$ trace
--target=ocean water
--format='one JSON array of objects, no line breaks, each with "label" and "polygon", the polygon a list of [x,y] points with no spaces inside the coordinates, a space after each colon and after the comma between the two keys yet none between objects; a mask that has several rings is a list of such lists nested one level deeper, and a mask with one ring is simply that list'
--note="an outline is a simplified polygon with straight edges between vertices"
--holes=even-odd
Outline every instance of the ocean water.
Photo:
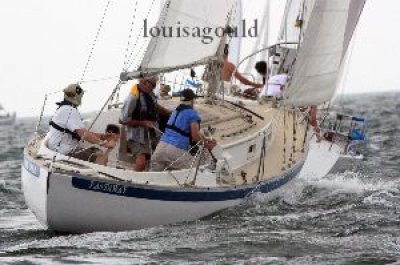
[{"label": "ocean water", "polygon": [[35,128],[35,119],[20,119],[13,130],[1,128],[0,137],[0,264],[207,264],[396,264],[400,263],[400,94],[371,94],[344,98],[342,108],[351,113],[358,113],[367,117],[369,121],[369,142],[364,159],[341,166],[339,171],[319,179],[309,177],[296,179],[279,191],[268,195],[256,195],[241,205],[197,221],[133,231],[113,233],[108,232],[81,234],[59,234],[45,230],[26,207],[21,189],[20,168],[23,147]]}]

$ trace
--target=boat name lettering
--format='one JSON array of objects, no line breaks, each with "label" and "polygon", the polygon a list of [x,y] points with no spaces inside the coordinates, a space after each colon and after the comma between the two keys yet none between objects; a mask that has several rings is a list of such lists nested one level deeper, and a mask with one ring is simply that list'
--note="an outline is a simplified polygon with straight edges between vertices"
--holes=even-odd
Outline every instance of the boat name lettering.
[{"label": "boat name lettering", "polygon": [[100,182],[96,181],[91,181],[89,188],[91,190],[104,192],[116,194],[125,194],[126,192],[126,187],[122,185],[107,183]]}]

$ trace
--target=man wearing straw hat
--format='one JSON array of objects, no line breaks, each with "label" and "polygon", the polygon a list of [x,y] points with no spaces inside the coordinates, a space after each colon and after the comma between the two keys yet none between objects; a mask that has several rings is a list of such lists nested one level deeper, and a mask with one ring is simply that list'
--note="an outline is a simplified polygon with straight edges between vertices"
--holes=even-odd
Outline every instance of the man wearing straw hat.
[{"label": "man wearing straw hat", "polygon": [[[108,153],[116,145],[116,137],[108,133],[103,134],[92,132],[86,129],[77,108],[81,103],[84,92],[79,84],[70,84],[63,90],[64,94],[64,100],[58,103],[57,102],[58,108],[51,120],[48,135],[48,141],[47,145],[49,149],[62,154],[98,164],[106,165],[108,160]],[[94,147],[83,149],[78,147],[79,143],[81,139],[106,148],[106,151],[104,152],[98,148]]]}]

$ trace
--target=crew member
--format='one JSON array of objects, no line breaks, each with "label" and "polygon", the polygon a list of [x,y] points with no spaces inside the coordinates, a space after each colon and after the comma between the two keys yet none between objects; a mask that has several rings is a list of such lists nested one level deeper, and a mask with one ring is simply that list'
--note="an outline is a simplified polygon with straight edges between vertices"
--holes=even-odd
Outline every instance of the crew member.
[{"label": "crew member", "polygon": [[[56,104],[59,106],[51,120],[48,135],[48,141],[47,145],[50,150],[69,156],[71,156],[83,160],[99,164],[106,165],[108,160],[108,153],[116,145],[116,140],[112,133],[108,133],[102,134],[89,131],[84,125],[77,107],[80,106],[84,92],[79,84],[71,84],[64,89],[64,100]],[[89,142],[106,148],[107,150],[104,152],[98,148],[94,147],[83,149],[78,147],[80,140],[84,140]]]},{"label": "crew member", "polygon": [[194,106],[196,95],[191,89],[184,89],[181,93],[181,103],[171,115],[168,121],[166,129],[153,155],[151,162],[151,167],[152,171],[161,171],[166,169],[171,170],[177,170],[187,168],[189,168],[193,161],[193,157],[189,151],[192,147],[193,144],[203,141],[207,149],[210,150],[216,145],[216,140],[207,139],[200,131],[200,125],[201,119],[197,111],[193,108]]},{"label": "crew member", "polygon": [[153,91],[158,80],[157,76],[151,76],[140,79],[138,84],[133,85],[130,92],[126,98],[123,105],[120,118],[120,123],[127,126],[127,137],[129,150],[134,158],[134,167],[135,171],[141,171],[145,170],[147,161],[148,161],[153,150],[158,142],[158,137],[156,127],[158,130],[158,124],[157,120],[161,111],[165,115],[169,115],[169,111],[158,104],[156,97]]}]

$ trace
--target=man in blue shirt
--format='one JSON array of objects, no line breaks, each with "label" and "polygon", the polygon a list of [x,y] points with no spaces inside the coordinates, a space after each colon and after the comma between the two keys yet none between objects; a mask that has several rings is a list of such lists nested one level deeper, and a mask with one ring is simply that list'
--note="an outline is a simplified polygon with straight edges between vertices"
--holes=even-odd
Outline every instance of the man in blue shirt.
[{"label": "man in blue shirt", "polygon": [[181,103],[172,114],[169,119],[164,133],[151,159],[151,167],[152,171],[161,171],[165,169],[176,170],[187,168],[192,164],[193,157],[189,152],[192,143],[198,143],[199,141],[203,141],[207,149],[211,150],[216,144],[215,140],[208,140],[200,131],[200,125],[201,119],[197,111],[193,109],[194,103],[196,96],[194,92],[190,89],[184,89],[181,93]]}]

